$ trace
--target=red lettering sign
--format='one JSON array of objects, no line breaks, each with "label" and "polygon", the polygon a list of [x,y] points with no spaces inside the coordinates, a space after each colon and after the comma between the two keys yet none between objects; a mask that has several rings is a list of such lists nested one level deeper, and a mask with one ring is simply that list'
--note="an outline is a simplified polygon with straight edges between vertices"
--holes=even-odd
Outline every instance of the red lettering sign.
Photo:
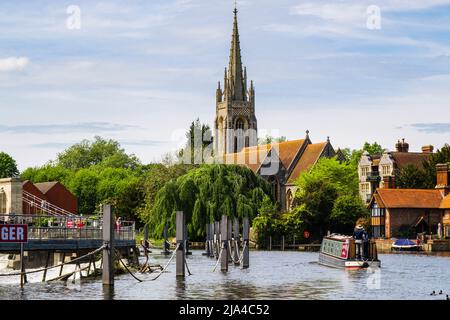
[{"label": "red lettering sign", "polygon": [[310,233],[308,231],[304,231],[304,238],[307,239],[310,237]]},{"label": "red lettering sign", "polygon": [[0,224],[0,242],[21,243],[26,243],[27,241],[27,225],[23,224],[19,225],[13,224]]}]

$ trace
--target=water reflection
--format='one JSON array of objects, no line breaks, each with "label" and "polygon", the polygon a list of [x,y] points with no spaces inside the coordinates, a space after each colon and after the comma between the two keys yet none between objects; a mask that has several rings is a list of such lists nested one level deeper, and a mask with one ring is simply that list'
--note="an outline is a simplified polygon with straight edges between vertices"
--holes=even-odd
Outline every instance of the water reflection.
[{"label": "water reflection", "polygon": [[[175,263],[171,264],[165,273],[155,281],[149,281],[156,275],[152,274],[141,274],[137,275],[145,282],[138,282],[128,274],[117,276],[113,287],[102,285],[101,278],[81,280],[76,283],[57,281],[44,284],[40,282],[42,276],[38,274],[30,278],[30,282],[21,290],[17,279],[4,279],[0,284],[0,299],[103,299],[107,300],[130,299],[231,299],[235,300],[256,299],[427,299],[443,300],[450,291],[450,272],[448,255],[431,256],[425,255],[380,254],[382,268],[378,270],[362,270],[348,271],[326,267],[317,264],[318,253],[284,252],[250,252],[250,269],[243,269],[230,265],[228,273],[212,272],[215,261],[201,255],[201,251],[195,251],[189,258],[189,267],[193,275],[182,278],[175,277]],[[150,263],[163,262],[160,256],[151,256]],[[433,290],[437,292],[441,290],[446,294],[439,296],[429,296]]]},{"label": "water reflection", "polygon": [[114,286],[110,285],[102,285],[103,299],[106,300],[114,300],[115,292]]}]

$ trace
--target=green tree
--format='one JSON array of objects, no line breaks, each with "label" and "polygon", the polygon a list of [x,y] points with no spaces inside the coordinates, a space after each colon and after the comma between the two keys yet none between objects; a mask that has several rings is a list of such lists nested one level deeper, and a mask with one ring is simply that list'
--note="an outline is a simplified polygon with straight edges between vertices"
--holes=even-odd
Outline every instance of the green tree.
[{"label": "green tree", "polygon": [[348,148],[341,150],[352,166],[352,167],[357,168],[362,155],[366,150],[370,155],[379,155],[383,154],[384,150],[382,146],[376,142],[373,143],[365,142],[362,148],[358,150],[352,150]]},{"label": "green tree", "polygon": [[424,170],[427,175],[427,188],[433,188],[437,185],[436,172],[436,164],[442,164],[446,163],[450,164],[450,144],[445,144],[440,150],[438,149],[436,153],[431,154],[429,160],[424,163]]},{"label": "green tree", "polygon": [[358,174],[354,167],[348,163],[340,163],[337,158],[321,158],[313,168],[308,172],[302,174],[297,181],[298,189],[294,198],[294,207],[293,211],[297,213],[297,221],[302,221],[312,232],[312,236],[317,239],[322,237],[328,229],[333,229],[330,231],[348,230],[349,226],[354,226],[357,219],[363,216],[367,213],[362,201],[359,196],[358,185]]},{"label": "green tree", "polygon": [[351,194],[349,195],[344,195],[337,198],[334,203],[331,215],[330,214],[331,228],[334,230],[332,231],[341,233],[348,234],[352,232],[356,222],[361,218],[369,218],[369,212],[366,208],[358,195]]},{"label": "green tree", "polygon": [[403,189],[425,189],[430,188],[430,183],[429,185],[430,180],[428,175],[426,171],[421,169],[413,165],[409,165],[402,168],[396,172],[396,187]]},{"label": "green tree", "polygon": [[68,169],[76,170],[89,167],[95,165],[102,165],[106,167],[127,168],[135,169],[139,164],[139,160],[133,155],[127,155],[118,142],[113,140],[106,140],[100,137],[96,136],[92,142],[88,140],[84,140],[70,147],[61,153],[58,154],[56,164]]},{"label": "green tree", "polygon": [[275,137],[268,135],[264,136],[266,137],[260,138],[258,140],[258,144],[261,145],[270,144],[274,142],[277,143],[283,142],[287,141],[287,138],[285,136]]},{"label": "green tree", "polygon": [[186,139],[187,139],[185,147],[179,151],[178,156],[182,163],[189,164],[196,164],[211,163],[213,154],[212,145],[212,134],[209,125],[201,123],[198,117],[196,120],[192,122],[186,134]]},{"label": "green tree", "polygon": [[247,168],[231,165],[203,165],[173,180],[168,181],[157,193],[151,211],[143,211],[140,218],[150,225],[154,237],[161,237],[165,224],[169,225],[169,232],[174,233],[175,221],[175,211],[180,210],[185,211],[189,234],[192,239],[199,239],[204,236],[206,223],[220,220],[222,214],[241,218],[248,215],[251,220],[256,216],[258,209],[266,195],[270,194],[270,187],[267,182]]},{"label": "green tree", "polygon": [[0,178],[4,178],[15,177],[19,175],[19,171],[18,171],[16,162],[11,156],[6,153],[2,152],[0,152]]}]

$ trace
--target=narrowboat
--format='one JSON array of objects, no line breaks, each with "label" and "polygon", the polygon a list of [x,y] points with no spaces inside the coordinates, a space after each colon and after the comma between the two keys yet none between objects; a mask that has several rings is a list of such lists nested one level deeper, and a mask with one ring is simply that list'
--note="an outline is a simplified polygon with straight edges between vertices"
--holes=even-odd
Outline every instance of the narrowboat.
[{"label": "narrowboat", "polygon": [[369,240],[361,250],[361,257],[357,256],[357,250],[355,240],[350,236],[332,234],[332,235],[325,237],[322,242],[319,255],[319,264],[331,267],[346,269],[360,269],[372,267],[376,268],[381,266],[381,262],[378,258],[376,246],[376,242]]}]

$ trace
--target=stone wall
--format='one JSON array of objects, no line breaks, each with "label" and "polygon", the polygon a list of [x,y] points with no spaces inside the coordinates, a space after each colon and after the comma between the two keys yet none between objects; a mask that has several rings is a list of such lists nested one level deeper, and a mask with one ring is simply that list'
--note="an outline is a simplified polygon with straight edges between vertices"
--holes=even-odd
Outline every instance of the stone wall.
[{"label": "stone wall", "polygon": [[0,210],[1,210],[0,214],[8,214],[13,213],[18,214],[22,214],[23,212],[22,193],[23,195],[22,182],[19,178],[5,178],[0,180],[0,200],[4,204],[0,205]]}]

